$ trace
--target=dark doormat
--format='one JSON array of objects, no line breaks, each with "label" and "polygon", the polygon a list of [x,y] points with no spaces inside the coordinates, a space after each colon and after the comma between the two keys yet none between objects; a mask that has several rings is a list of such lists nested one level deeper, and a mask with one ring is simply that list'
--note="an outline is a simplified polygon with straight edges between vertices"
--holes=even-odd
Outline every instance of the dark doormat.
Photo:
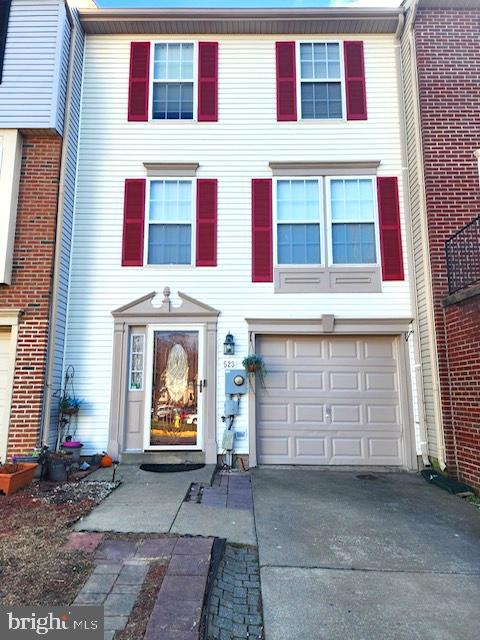
[{"label": "dark doormat", "polygon": [[192,471],[200,469],[206,466],[203,464],[187,464],[144,464],[140,465],[140,469],[144,471],[151,472],[160,473],[183,472]]}]

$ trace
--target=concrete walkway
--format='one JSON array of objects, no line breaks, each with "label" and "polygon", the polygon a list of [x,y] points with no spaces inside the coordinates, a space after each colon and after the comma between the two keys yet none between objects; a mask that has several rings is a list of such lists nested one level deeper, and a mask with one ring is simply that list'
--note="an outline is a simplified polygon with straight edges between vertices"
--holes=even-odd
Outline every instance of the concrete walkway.
[{"label": "concrete walkway", "polygon": [[[176,473],[156,473],[141,471],[137,465],[119,465],[115,478],[123,483],[88,515],[80,520],[74,527],[76,531],[113,531],[125,533],[172,533],[180,535],[213,536],[227,539],[233,543],[255,545],[256,541],[252,509],[224,508],[219,508],[184,501],[192,482],[210,486],[216,467],[210,465],[195,471]],[[113,469],[99,469],[88,477],[88,480],[112,480]]]},{"label": "concrete walkway", "polygon": [[256,525],[259,549],[266,640],[412,640],[428,638],[439,640],[478,640],[478,604],[480,600],[480,512],[473,507],[427,483],[418,476],[404,473],[374,473],[375,479],[368,479],[369,473],[287,469],[261,469],[252,471]]}]

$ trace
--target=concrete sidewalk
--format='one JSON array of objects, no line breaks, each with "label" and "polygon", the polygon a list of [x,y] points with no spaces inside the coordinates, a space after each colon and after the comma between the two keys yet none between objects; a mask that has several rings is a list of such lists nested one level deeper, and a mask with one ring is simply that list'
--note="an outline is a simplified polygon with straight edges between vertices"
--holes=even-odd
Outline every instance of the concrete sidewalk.
[{"label": "concrete sidewalk", "polygon": [[[427,483],[416,475],[401,473],[374,473],[286,469],[261,469],[252,471],[256,523],[259,548],[266,640],[413,640],[422,638],[478,640],[478,605],[480,599],[480,512],[473,507]],[[372,475],[378,479],[361,479],[365,475]]]},{"label": "concrete sidewalk", "polygon": [[[137,465],[119,465],[115,478],[123,483],[88,515],[76,523],[74,527],[76,531],[113,531],[125,533],[174,533],[180,535],[211,536],[228,539],[232,543],[255,545],[256,540],[252,510],[244,510],[228,508],[217,508],[184,501],[191,484],[195,483],[210,485],[215,472],[215,467],[210,465],[195,471],[171,473],[156,473],[141,471]],[[109,468],[99,470],[88,476],[87,480],[111,480],[113,471]]]}]

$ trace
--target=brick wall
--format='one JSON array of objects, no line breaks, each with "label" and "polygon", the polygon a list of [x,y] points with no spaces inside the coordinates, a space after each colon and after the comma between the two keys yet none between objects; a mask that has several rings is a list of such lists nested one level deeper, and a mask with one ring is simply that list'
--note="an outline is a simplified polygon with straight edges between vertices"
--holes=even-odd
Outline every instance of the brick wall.
[{"label": "brick wall", "polygon": [[458,462],[458,475],[468,483],[480,490],[480,295],[475,298],[449,307],[444,310],[447,344],[448,369],[450,378],[450,396],[452,420],[454,431],[455,454]]},{"label": "brick wall", "polygon": [[[479,41],[480,10],[437,10],[421,9],[418,13],[415,28],[419,85],[428,228],[441,392],[448,471],[456,473],[457,458],[459,475],[466,477],[467,457],[471,476],[471,464],[479,465],[478,414],[475,423],[465,417],[465,407],[476,400],[462,388],[462,376],[472,376],[478,383],[479,369],[472,360],[459,378],[456,374],[459,363],[457,352],[451,352],[453,369],[450,376],[447,357],[447,339],[450,346],[456,341],[480,351],[479,333],[472,331],[470,305],[463,305],[444,314],[440,303],[448,291],[444,243],[450,236],[480,213],[480,193],[477,164],[473,154],[480,146],[480,68]],[[463,393],[463,410],[459,411],[459,399]],[[472,448],[476,448],[476,463],[472,462]],[[455,435],[457,439],[457,457],[455,453]],[[477,442],[471,442],[476,432]]]},{"label": "brick wall", "polygon": [[56,134],[40,135],[36,134],[23,136],[22,161],[13,262],[12,285],[0,285],[0,308],[19,308],[24,310],[19,325],[16,360],[14,376],[8,450],[9,455],[26,452],[37,444],[41,421],[48,335],[48,326],[54,261],[55,235],[62,139]]}]

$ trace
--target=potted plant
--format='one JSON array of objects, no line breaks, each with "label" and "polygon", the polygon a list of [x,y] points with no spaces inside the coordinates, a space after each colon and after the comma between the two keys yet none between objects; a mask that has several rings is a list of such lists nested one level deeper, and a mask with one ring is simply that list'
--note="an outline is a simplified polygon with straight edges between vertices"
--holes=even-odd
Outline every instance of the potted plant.
[{"label": "potted plant", "polygon": [[61,445],[60,448],[63,453],[71,454],[71,458],[72,462],[80,462],[80,456],[83,445],[81,442],[72,440],[72,436],[67,436],[65,440]]},{"label": "potted plant", "polygon": [[73,416],[78,414],[80,407],[83,401],[70,395],[63,395],[59,402],[59,411],[62,415],[69,416]]},{"label": "potted plant", "polygon": [[13,458],[12,463],[7,463],[0,466],[0,489],[7,496],[17,491],[30,483],[34,477],[35,471],[38,465],[36,463],[18,462]]},{"label": "potted plant", "polygon": [[49,453],[47,460],[47,479],[53,482],[62,482],[67,480],[69,468],[72,463],[72,455],[67,453],[59,452],[57,453]]},{"label": "potted plant", "polygon": [[40,477],[41,471],[41,466],[43,462],[42,457],[42,447],[36,447],[29,452],[25,454],[15,456],[16,462],[21,463],[34,463],[38,465],[35,471],[35,477]]},{"label": "potted plant", "polygon": [[246,371],[248,375],[250,380],[257,374],[263,387],[264,385],[264,378],[266,371],[265,364],[263,359],[259,354],[254,353],[247,356],[243,359],[242,364]]}]

